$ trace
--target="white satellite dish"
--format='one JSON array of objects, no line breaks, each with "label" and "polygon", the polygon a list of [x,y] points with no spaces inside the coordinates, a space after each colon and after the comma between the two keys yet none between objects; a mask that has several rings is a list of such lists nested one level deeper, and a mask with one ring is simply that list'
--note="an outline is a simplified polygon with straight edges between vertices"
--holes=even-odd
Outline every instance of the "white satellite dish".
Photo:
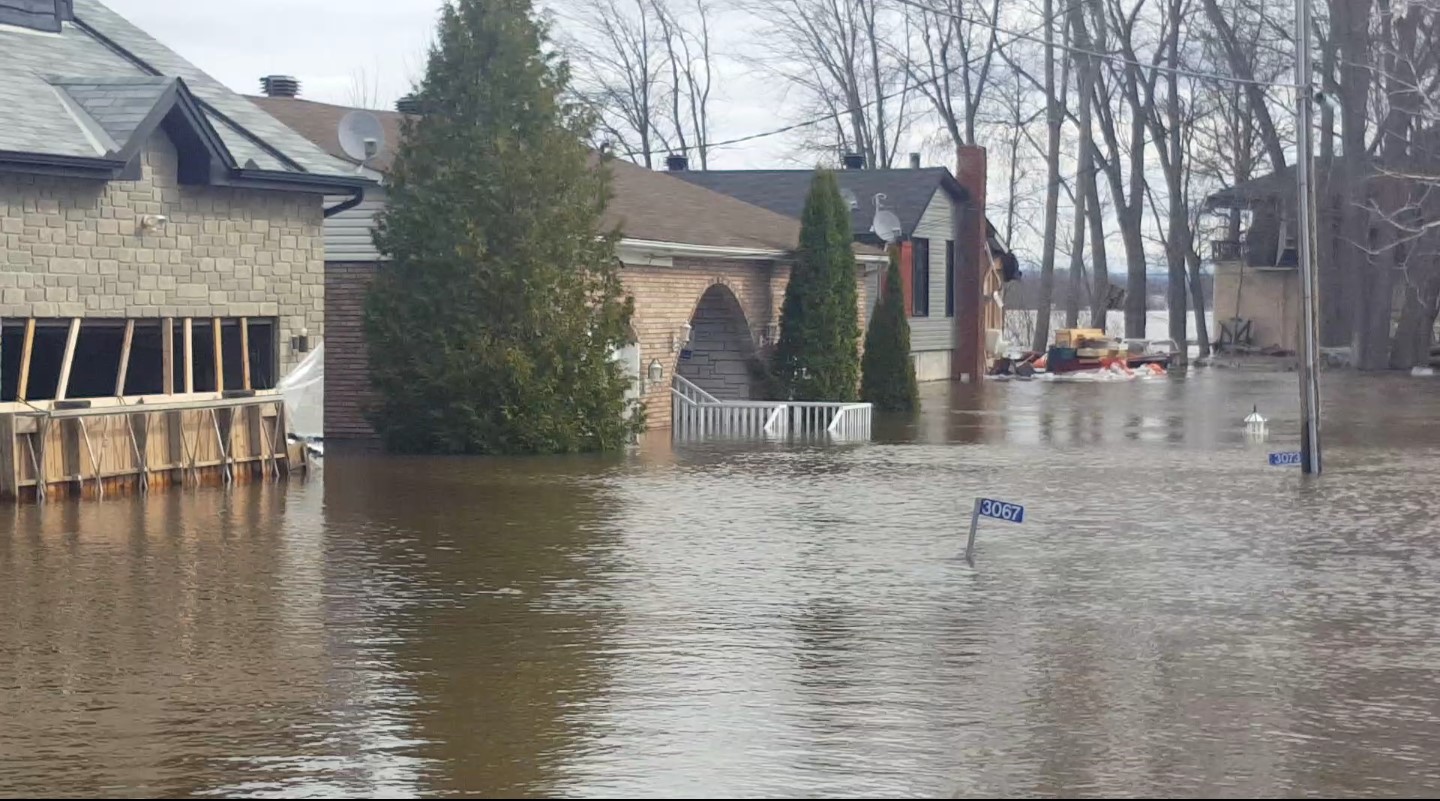
[{"label": "white satellite dish", "polygon": [[858,198],[854,192],[847,188],[842,188],[841,191],[842,200],[846,203],[849,209],[853,211],[859,208],[859,202]]},{"label": "white satellite dish", "polygon": [[903,227],[897,215],[893,212],[883,208],[882,204],[886,196],[882,193],[875,196],[876,213],[870,231],[888,244],[893,244],[900,240],[903,233]]},{"label": "white satellite dish", "polygon": [[899,240],[903,232],[901,223],[896,213],[882,209],[876,213],[871,232],[889,244],[893,244]]},{"label": "white satellite dish", "polygon": [[348,156],[363,165],[379,156],[384,150],[386,143],[384,129],[378,117],[368,111],[357,110],[347,113],[340,123],[338,133],[340,145]]}]

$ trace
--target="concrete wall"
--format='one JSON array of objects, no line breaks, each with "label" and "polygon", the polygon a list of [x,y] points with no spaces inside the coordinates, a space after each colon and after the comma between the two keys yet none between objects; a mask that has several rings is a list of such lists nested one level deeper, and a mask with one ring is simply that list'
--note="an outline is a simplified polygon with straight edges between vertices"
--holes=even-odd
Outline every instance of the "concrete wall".
[{"label": "concrete wall", "polygon": [[1301,305],[1298,269],[1258,269],[1231,262],[1218,264],[1215,269],[1215,283],[1213,300],[1215,328],[1210,334],[1218,339],[1220,335],[1219,325],[1237,317],[1251,322],[1252,344],[1258,348],[1277,348],[1289,351],[1297,350]]},{"label": "concrete wall", "polygon": [[[285,343],[306,328],[314,341],[325,336],[323,209],[320,195],[178,185],[176,149],[162,133],[154,135],[143,154],[143,172],[140,180],[107,182],[0,173],[0,316],[7,318],[47,318],[278,317],[278,342]],[[145,215],[165,215],[169,223],[150,231],[142,230],[138,220]],[[280,347],[281,373],[304,355]]]}]

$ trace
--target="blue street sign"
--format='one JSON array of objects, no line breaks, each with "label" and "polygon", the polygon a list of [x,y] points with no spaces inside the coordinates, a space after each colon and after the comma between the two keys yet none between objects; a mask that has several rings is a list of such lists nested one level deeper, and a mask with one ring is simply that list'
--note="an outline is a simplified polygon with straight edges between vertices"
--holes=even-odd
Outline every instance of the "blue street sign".
[{"label": "blue street sign", "polygon": [[1297,467],[1303,464],[1301,452],[1282,452],[1269,454],[1269,464],[1273,467]]},{"label": "blue street sign", "polygon": [[981,499],[979,503],[979,516],[1002,520],[1007,522],[1018,523],[1023,523],[1025,511],[1023,506],[995,500]]}]

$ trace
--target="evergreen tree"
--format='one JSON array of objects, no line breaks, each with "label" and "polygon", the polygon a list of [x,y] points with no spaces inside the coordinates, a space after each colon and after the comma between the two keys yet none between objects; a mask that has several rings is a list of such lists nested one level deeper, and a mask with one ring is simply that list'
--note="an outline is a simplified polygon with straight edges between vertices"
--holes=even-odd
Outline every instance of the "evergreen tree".
[{"label": "evergreen tree", "polygon": [[780,339],[774,357],[774,376],[790,399],[802,401],[852,401],[856,396],[860,378],[858,296],[849,209],[842,199],[834,173],[821,170],[815,175],[803,214],[799,247],[782,308]]},{"label": "evergreen tree", "polygon": [[909,325],[904,303],[897,248],[892,248],[882,297],[873,314],[865,340],[861,398],[883,411],[903,412],[912,411],[919,406],[917,379],[911,354]]},{"label": "evergreen tree", "polygon": [[530,0],[456,0],[445,4],[418,98],[424,116],[408,123],[387,188],[389,201],[374,238],[387,258],[368,297],[366,320],[375,401],[370,411],[373,424],[391,450],[434,453],[534,453],[603,450],[621,447],[642,424],[641,416],[626,417],[623,396],[629,382],[611,354],[626,342],[633,305],[621,289],[615,252],[618,233],[602,230],[602,214],[609,197],[610,172],[584,146],[590,120],[563,100],[569,79],[568,66],[552,57],[546,27],[536,17]]}]

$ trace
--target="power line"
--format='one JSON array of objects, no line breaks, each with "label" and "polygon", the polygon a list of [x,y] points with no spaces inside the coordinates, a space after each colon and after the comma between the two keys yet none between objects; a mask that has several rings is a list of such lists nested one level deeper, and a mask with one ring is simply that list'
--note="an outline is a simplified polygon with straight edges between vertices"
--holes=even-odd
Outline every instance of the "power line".
[{"label": "power line", "polygon": [[1043,39],[1033,35],[1010,31],[993,22],[960,16],[944,9],[938,9],[917,0],[894,0],[901,4],[941,16],[968,22],[974,25],[1008,35],[1014,39],[1052,46],[1058,49],[1136,68],[1187,77],[1244,85],[1252,85],[1270,88],[1296,89],[1298,84],[1242,78],[1233,76],[1144,63],[1109,52],[1098,51],[1057,42],[1048,43]]},{"label": "power line", "polygon": [[[993,22],[974,18],[967,18],[916,0],[895,0],[897,3],[940,16],[958,20],[1010,37],[1010,41],[993,45],[997,51],[1018,41],[1023,41],[1052,46],[1063,51],[1084,55],[1138,69],[1219,82],[1272,88],[1297,89],[1299,84],[1241,78],[1233,76],[1144,63],[1109,52],[1098,51],[1057,42],[1047,43],[1044,39],[1031,34],[1006,29]],[[900,97],[911,91],[913,87],[906,87],[861,103],[858,107],[843,109],[782,127],[702,145],[707,150],[722,148],[781,135],[827,123],[860,109],[866,109],[880,103]],[[971,65],[962,63],[926,79],[923,83],[933,83],[966,69]],[[668,152],[683,154],[700,151],[703,147],[697,144],[668,150]],[[626,158],[653,156],[655,151],[632,151],[621,154]],[[1068,6],[1041,24],[1047,26],[1073,8]]]}]

